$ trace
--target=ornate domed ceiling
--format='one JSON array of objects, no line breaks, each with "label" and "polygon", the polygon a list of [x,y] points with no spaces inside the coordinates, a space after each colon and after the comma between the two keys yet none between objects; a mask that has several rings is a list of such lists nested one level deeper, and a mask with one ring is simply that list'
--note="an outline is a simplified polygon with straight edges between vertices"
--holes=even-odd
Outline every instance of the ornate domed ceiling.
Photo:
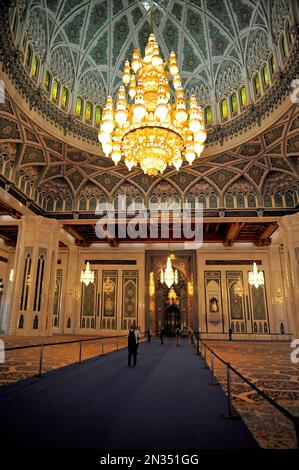
[{"label": "ornate domed ceiling", "polygon": [[257,135],[254,139],[227,152],[201,159],[191,166],[185,163],[179,172],[169,168],[164,176],[154,177],[145,176],[139,167],[129,172],[123,163],[115,166],[110,159],[75,148],[48,134],[37,124],[24,115],[8,96],[5,103],[0,106],[0,166],[2,186],[6,185],[6,189],[38,213],[55,213],[55,217],[72,218],[82,212],[82,217],[94,217],[94,212],[98,203],[104,200],[113,203],[119,194],[125,194],[133,201],[144,202],[148,208],[154,200],[163,207],[164,201],[181,205],[184,201],[197,201],[203,203],[208,215],[218,217],[219,215],[270,216],[294,212],[298,206],[299,193],[299,111],[295,105],[280,120],[267,130]]},{"label": "ornate domed ceiling", "polygon": [[[78,95],[97,103],[102,103],[108,92],[114,92],[119,82],[124,61],[134,48],[145,43],[150,29],[148,2],[128,0],[55,0],[31,1],[17,0],[9,12],[19,11],[19,19],[7,12],[2,16],[3,27],[0,31],[0,50],[3,67],[11,84],[4,103],[0,105],[0,147],[1,185],[36,212],[62,218],[87,217],[93,217],[96,205],[102,198],[112,202],[118,193],[126,194],[134,201],[138,198],[149,204],[154,200],[161,204],[166,196],[173,201],[195,200],[204,203],[208,216],[271,216],[294,212],[298,209],[299,133],[298,105],[288,103],[292,77],[298,73],[298,40],[289,42],[288,55],[283,62],[278,56],[280,39],[286,39],[286,20],[291,28],[293,23],[293,3],[285,0],[174,0],[154,2],[154,24],[160,46],[166,57],[173,48],[177,53],[187,90],[197,90],[202,103],[211,103],[214,107],[219,96],[246,83],[249,102],[241,114],[246,126],[255,126],[254,135],[240,143],[233,140],[244,127],[236,117],[230,132],[232,143],[229,150],[210,152],[208,156],[196,160],[192,166],[184,164],[179,173],[170,167],[162,177],[146,177],[138,167],[129,173],[122,163],[115,167],[111,160],[101,156],[100,146],[84,151],[84,142],[98,139],[96,128],[86,125],[75,117],[74,107]],[[47,69],[69,87],[73,94],[68,114],[44,95],[44,81]],[[273,53],[277,67],[273,80],[262,98],[254,102],[251,75],[252,71],[258,70],[269,53]],[[42,60],[38,82],[32,79],[26,70],[24,56],[29,42]],[[258,127],[265,116],[278,107],[279,103],[286,104],[284,114],[272,119],[270,127]],[[224,130],[229,123],[219,126],[219,119],[209,133],[222,142],[226,135]],[[70,144],[63,139],[63,127],[65,133],[79,138],[82,145]],[[43,126],[42,116],[53,124],[51,132]],[[30,114],[30,107],[38,112]],[[26,100],[29,105],[27,109],[23,104]]]},{"label": "ornate domed ceiling", "polygon": [[[293,16],[288,0],[160,0],[154,2],[153,14],[154,22],[154,29],[164,57],[168,57],[171,50],[176,50],[184,83],[188,89],[193,89],[198,92],[201,104],[205,104],[225,94],[243,84],[268,56],[284,27],[285,19]],[[134,46],[143,48],[150,32],[150,21],[149,0],[56,0],[34,1],[27,0],[23,15],[28,38],[40,53],[44,61],[56,75],[75,92],[98,103],[103,103],[107,93],[114,93],[119,83],[125,59],[131,56]]]}]

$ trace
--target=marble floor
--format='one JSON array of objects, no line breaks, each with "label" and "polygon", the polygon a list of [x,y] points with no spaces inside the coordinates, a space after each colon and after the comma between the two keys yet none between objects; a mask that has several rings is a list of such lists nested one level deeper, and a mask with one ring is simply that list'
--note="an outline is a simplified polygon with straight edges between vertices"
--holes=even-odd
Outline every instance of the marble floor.
[{"label": "marble floor", "polygon": [[[231,342],[206,341],[207,345],[221,357],[228,362],[246,377],[293,414],[299,417],[299,365],[292,363],[290,357],[291,351],[289,343],[285,343]],[[263,448],[296,448],[296,436],[293,423],[269,404],[249,386],[240,379],[236,374],[232,373],[232,382],[233,404],[239,412],[253,434]],[[215,358],[215,374],[226,392],[226,371],[224,366]],[[208,351],[207,356],[208,364],[212,363]]]}]

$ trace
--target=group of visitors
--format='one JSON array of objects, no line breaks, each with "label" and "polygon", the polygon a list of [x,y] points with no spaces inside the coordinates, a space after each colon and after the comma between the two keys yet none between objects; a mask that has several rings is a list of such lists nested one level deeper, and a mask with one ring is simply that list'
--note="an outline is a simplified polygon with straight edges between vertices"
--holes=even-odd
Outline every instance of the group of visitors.
[{"label": "group of visitors", "polygon": [[[133,358],[133,366],[136,367],[137,363],[138,348],[140,341],[140,327],[133,324],[130,327],[128,335],[128,367],[131,367],[132,361]],[[175,330],[176,344],[178,347],[180,344],[180,338],[182,334],[181,330],[177,327]],[[163,345],[164,341],[165,331],[163,326],[160,326],[159,331],[160,344]],[[151,342],[152,334],[150,328],[146,332],[147,342],[149,343]],[[190,339],[189,332],[188,334]],[[192,337],[193,339],[193,334]]]}]

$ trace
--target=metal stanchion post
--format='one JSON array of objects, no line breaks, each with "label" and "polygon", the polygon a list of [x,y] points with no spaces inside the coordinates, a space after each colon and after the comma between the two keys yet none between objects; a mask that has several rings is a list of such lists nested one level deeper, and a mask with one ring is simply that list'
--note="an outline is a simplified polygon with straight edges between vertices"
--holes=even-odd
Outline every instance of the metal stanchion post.
[{"label": "metal stanchion post", "polygon": [[102,343],[102,356],[104,356],[104,343]]},{"label": "metal stanchion post", "polygon": [[81,364],[82,360],[82,341],[80,341],[79,356],[79,364]]},{"label": "metal stanchion post", "polygon": [[39,365],[38,376],[39,378],[42,374],[43,357],[44,345],[44,344],[41,344],[40,349]]},{"label": "metal stanchion post", "polygon": [[117,337],[117,351],[119,349],[119,345],[118,336]]},{"label": "metal stanchion post", "polygon": [[100,339],[99,341],[99,356],[100,358],[101,354],[100,352],[102,348],[102,344]]},{"label": "metal stanchion post", "polygon": [[224,415],[225,418],[234,419],[238,419],[240,416],[237,414],[233,412],[232,403],[231,384],[231,374],[230,363],[227,363],[227,397],[228,411]]},{"label": "metal stanchion post", "polygon": [[212,381],[209,383],[213,385],[217,385],[219,384],[217,380],[216,379],[214,371],[214,354],[215,353],[211,352],[211,369]]}]

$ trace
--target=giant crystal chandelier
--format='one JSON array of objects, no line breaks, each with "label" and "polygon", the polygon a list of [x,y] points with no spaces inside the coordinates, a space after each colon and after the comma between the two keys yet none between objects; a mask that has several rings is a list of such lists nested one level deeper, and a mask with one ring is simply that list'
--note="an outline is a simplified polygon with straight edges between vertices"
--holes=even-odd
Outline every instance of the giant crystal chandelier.
[{"label": "giant crystal chandelier", "polygon": [[[145,174],[152,175],[162,174],[167,166],[173,165],[178,171],[183,163],[183,157],[191,165],[196,157],[202,153],[206,136],[202,111],[197,102],[195,94],[190,96],[189,109],[187,105],[175,53],[171,52],[168,62],[163,62],[154,34],[150,34],[143,59],[140,55],[139,49],[134,49],[132,60],[125,62],[123,77],[123,84],[119,88],[115,108],[111,96],[108,96],[102,117],[99,138],[106,156],[111,156],[116,166],[123,156],[126,166],[130,170],[139,163]],[[176,98],[171,104],[170,75],[174,86]]]}]

